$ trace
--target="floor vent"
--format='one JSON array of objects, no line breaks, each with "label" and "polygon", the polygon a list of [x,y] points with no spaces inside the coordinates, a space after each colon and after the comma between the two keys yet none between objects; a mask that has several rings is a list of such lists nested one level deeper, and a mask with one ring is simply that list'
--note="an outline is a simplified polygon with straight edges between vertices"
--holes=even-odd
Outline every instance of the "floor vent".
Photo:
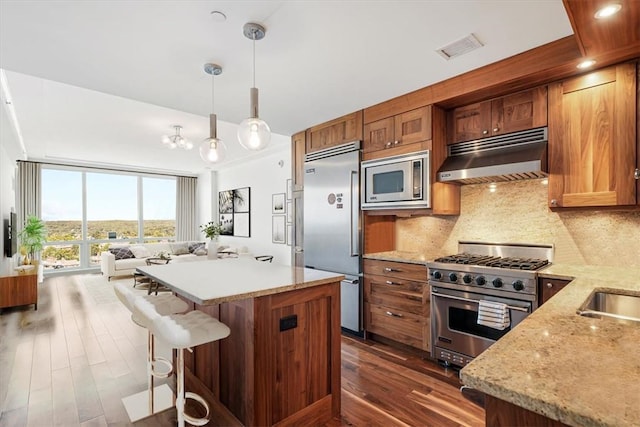
[{"label": "floor vent", "polygon": [[447,60],[460,56],[476,49],[484,45],[471,33],[470,35],[464,38],[454,42],[444,47],[438,49],[435,51]]}]

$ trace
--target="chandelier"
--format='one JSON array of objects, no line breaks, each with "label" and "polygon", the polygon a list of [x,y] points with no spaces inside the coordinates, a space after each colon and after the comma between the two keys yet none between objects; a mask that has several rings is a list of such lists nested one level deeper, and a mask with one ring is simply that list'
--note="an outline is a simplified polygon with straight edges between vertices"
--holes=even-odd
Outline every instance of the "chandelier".
[{"label": "chandelier", "polygon": [[223,161],[226,155],[226,147],[223,141],[217,137],[217,118],[214,112],[214,86],[215,76],[222,74],[222,69],[219,65],[211,63],[207,63],[204,67],[205,72],[211,76],[212,84],[212,105],[210,117],[210,133],[208,138],[201,142],[199,149],[201,158],[206,162],[210,164],[217,163]]},{"label": "chandelier", "polygon": [[193,147],[193,143],[180,135],[180,132],[183,126],[178,125],[174,125],[175,133],[174,135],[164,135],[162,138],[162,143],[167,146],[171,149],[180,148],[187,150],[191,150]]}]

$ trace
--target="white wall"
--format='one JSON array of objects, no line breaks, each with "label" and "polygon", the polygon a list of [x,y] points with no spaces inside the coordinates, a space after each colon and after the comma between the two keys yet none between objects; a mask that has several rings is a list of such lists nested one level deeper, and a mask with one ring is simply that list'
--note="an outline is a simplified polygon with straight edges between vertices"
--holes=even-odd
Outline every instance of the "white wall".
[{"label": "white wall", "polygon": [[291,176],[291,154],[289,138],[281,135],[272,135],[272,144],[274,138],[286,138],[286,142],[279,150],[260,158],[247,161],[218,171],[217,176],[217,189],[213,190],[216,198],[219,190],[230,190],[245,187],[251,187],[250,213],[251,211],[250,238],[220,236],[220,245],[245,246],[255,255],[274,255],[274,261],[281,264],[290,265],[291,261],[291,246],[272,243],[272,215],[271,206],[273,193],[286,193],[286,182]]},{"label": "white wall", "polygon": [[3,99],[2,101],[3,107],[0,107],[0,216],[2,220],[0,223],[0,275],[5,275],[10,273],[14,267],[15,258],[7,258],[4,254],[4,220],[9,218],[9,214],[12,210],[16,212],[15,176],[16,178],[16,160],[23,159],[22,150],[14,129],[7,112],[7,108]]},{"label": "white wall", "polygon": [[[213,220],[215,220],[214,213],[217,212],[217,196],[217,192],[215,191],[217,179],[217,171],[208,170],[198,175],[197,191],[198,213],[198,224],[203,224]],[[198,227],[198,231],[200,238],[204,238]]]}]

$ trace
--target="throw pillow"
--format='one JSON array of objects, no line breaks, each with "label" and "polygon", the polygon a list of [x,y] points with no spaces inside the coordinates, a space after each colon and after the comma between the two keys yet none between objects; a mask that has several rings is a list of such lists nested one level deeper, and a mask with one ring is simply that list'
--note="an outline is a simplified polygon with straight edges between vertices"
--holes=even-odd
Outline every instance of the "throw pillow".
[{"label": "throw pillow", "polygon": [[116,248],[109,248],[109,252],[110,252],[115,255],[115,260],[128,259],[134,258],[134,254],[132,252],[129,247],[118,247]]},{"label": "throw pillow", "polygon": [[204,248],[204,247],[200,247],[193,252],[193,253],[198,256],[207,255],[207,249]]},{"label": "throw pillow", "polygon": [[171,250],[174,255],[183,255],[191,253],[189,251],[188,245],[185,241],[185,243],[171,243]]},{"label": "throw pillow", "polygon": [[142,245],[133,245],[129,247],[135,258],[147,258],[151,256],[151,254],[148,248]]},{"label": "throw pillow", "polygon": [[188,249],[190,253],[194,253],[197,249],[206,247],[204,242],[189,242],[188,247]]}]

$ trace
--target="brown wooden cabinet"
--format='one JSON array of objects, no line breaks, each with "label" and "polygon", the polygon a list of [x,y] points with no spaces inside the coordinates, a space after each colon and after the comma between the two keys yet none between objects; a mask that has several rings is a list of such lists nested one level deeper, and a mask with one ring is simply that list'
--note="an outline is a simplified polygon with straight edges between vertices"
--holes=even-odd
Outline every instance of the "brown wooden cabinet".
[{"label": "brown wooden cabinet", "polygon": [[572,280],[554,279],[542,277],[538,277],[538,305],[540,306],[565,287]]},{"label": "brown wooden cabinet", "polygon": [[306,149],[306,132],[302,131],[292,135],[292,177],[293,191],[299,191],[303,190],[304,180],[304,160]]},{"label": "brown wooden cabinet", "polygon": [[539,87],[497,98],[453,109],[449,113],[447,118],[450,137],[448,143],[454,143],[466,141],[539,127],[547,125],[547,87]]},{"label": "brown wooden cabinet", "polygon": [[636,63],[624,63],[549,85],[549,207],[577,207],[635,205],[637,201],[637,191],[634,173],[637,167],[638,142],[636,138]]},{"label": "brown wooden cabinet", "polygon": [[429,142],[432,136],[431,131],[431,106],[426,106],[417,109],[402,113],[370,123],[366,124],[364,128],[363,156],[365,160],[409,153],[429,149]]},{"label": "brown wooden cabinet", "polygon": [[7,276],[0,277],[0,309],[10,307],[34,304],[34,307],[37,311],[37,302],[38,298],[37,291],[37,273],[31,274],[14,274]]},{"label": "brown wooden cabinet", "polygon": [[363,139],[363,112],[361,110],[324,123],[314,126],[307,130],[306,139],[306,154],[339,145]]},{"label": "brown wooden cabinet", "polygon": [[430,344],[430,317],[429,290],[427,282],[427,268],[423,265],[378,260],[364,259],[364,270],[365,331],[429,352]]}]

